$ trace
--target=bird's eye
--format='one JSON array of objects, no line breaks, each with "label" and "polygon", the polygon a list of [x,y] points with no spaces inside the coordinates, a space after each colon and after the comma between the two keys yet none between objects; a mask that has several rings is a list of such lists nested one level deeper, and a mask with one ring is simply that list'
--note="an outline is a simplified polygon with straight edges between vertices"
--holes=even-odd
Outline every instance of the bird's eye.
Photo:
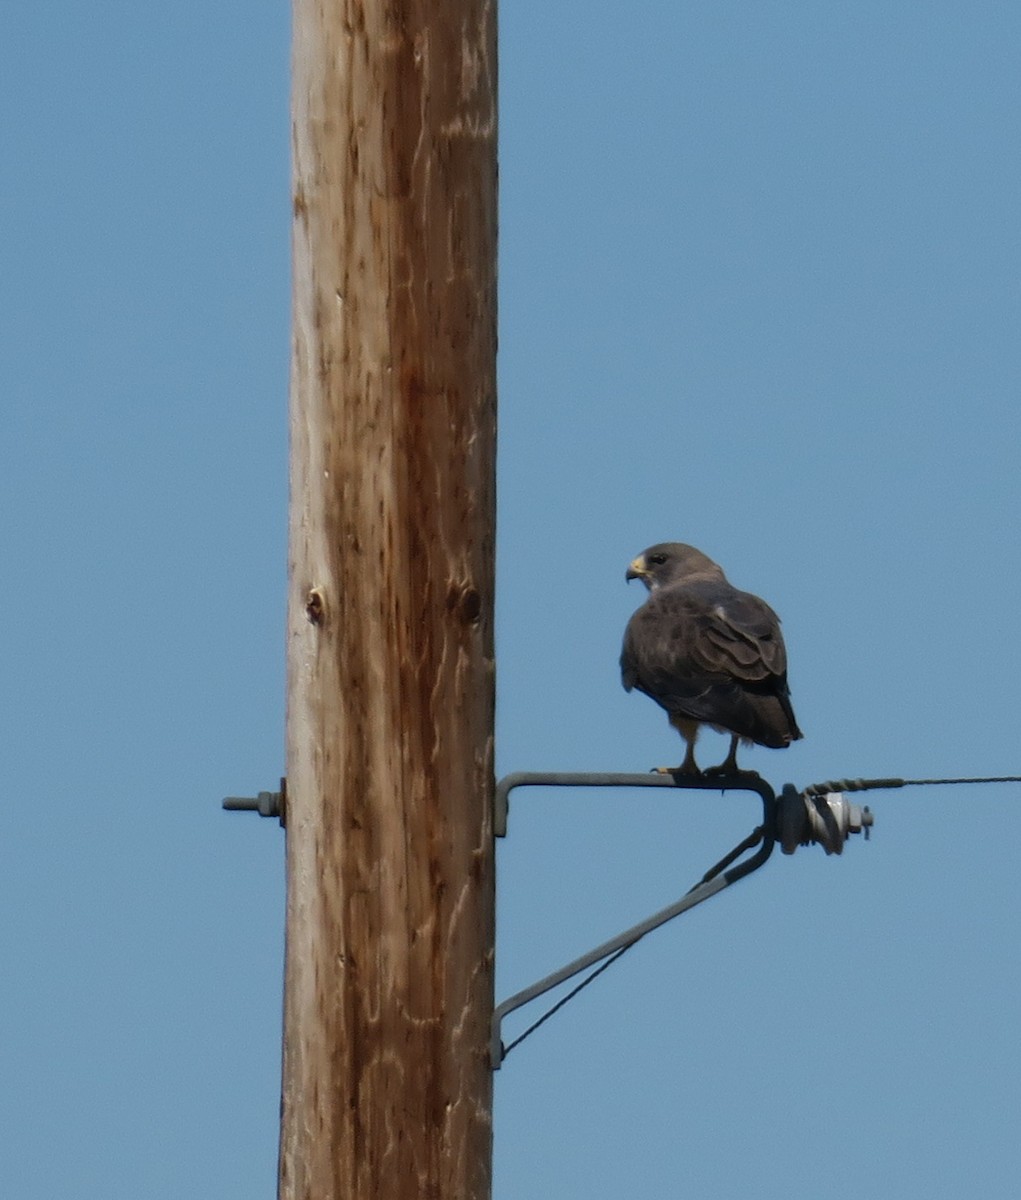
[{"label": "bird's eye", "polygon": [[667,555],[660,553],[649,555],[648,562],[651,564],[656,566],[665,564],[667,560]]}]

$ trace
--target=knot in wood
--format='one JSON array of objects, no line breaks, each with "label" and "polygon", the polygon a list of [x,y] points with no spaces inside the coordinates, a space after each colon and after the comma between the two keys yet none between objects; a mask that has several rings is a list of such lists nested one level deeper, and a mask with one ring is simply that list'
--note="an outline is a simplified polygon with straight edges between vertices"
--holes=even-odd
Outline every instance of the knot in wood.
[{"label": "knot in wood", "polygon": [[451,612],[465,625],[477,623],[481,615],[482,603],[481,596],[476,588],[466,583],[454,583],[449,587],[447,596],[446,607]]},{"label": "knot in wood", "polygon": [[313,625],[320,625],[324,622],[326,613],[326,604],[324,595],[319,588],[311,588],[307,594],[305,608],[307,618]]}]

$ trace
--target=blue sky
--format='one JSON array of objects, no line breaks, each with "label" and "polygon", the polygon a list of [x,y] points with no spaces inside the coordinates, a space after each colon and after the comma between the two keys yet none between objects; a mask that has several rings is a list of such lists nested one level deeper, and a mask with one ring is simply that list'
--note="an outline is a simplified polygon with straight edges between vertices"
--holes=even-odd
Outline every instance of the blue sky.
[{"label": "blue sky", "polygon": [[[628,560],[656,540],[690,540],[782,613],[803,743],[743,756],[777,785],[848,775],[1018,774],[1019,281],[1021,12],[1006,4],[639,4],[504,5],[501,14],[501,278],[498,769],[635,770],[680,759],[681,745],[651,701],[618,686],[619,635],[641,595],[623,584]],[[2,364],[4,431],[2,588],[6,818],[0,843],[1,1183],[12,1197],[253,1199],[275,1195],[283,909],[283,836],[271,822],[219,812],[220,796],[272,787],[282,772],[288,318],[288,9],[266,3],[163,6],[101,2],[19,8],[3,38]],[[496,1079],[495,1200],[757,1195],[761,1199],[1015,1197],[1021,892],[1012,859],[1021,791],[998,787],[876,794],[876,835],[831,859],[814,847],[783,858],[642,943],[510,1057]],[[503,997],[675,898],[757,821],[753,798],[569,792],[517,794],[499,860],[498,994]]]}]

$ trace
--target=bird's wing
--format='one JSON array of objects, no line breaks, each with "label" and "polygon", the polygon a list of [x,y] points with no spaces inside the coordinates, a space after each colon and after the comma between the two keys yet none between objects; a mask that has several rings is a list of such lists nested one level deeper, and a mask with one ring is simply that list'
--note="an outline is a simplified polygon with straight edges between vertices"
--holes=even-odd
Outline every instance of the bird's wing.
[{"label": "bird's wing", "polygon": [[729,588],[706,597],[707,603],[697,618],[698,634],[691,643],[692,656],[706,671],[723,674],[748,683],[760,682],[771,678],[782,679],[787,671],[786,653],[778,618],[769,605],[754,595]]},{"label": "bird's wing", "polygon": [[622,679],[626,689],[638,688],[668,708],[702,696],[723,680],[754,685],[783,680],[786,670],[786,654],[776,614],[763,600],[724,584],[701,588],[689,587],[665,588],[654,593],[633,616],[627,627],[621,657]]}]

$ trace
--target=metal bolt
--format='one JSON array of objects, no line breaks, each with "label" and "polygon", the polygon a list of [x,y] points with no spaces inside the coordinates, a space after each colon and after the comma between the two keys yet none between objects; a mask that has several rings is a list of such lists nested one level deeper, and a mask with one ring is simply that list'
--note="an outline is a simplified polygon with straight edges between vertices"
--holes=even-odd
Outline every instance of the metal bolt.
[{"label": "metal bolt", "polygon": [[224,798],[222,805],[223,809],[229,811],[253,811],[264,817],[278,817],[281,825],[285,826],[286,810],[286,779],[281,779],[280,790],[275,792],[265,791],[260,792],[254,797],[241,797],[233,796]]}]

